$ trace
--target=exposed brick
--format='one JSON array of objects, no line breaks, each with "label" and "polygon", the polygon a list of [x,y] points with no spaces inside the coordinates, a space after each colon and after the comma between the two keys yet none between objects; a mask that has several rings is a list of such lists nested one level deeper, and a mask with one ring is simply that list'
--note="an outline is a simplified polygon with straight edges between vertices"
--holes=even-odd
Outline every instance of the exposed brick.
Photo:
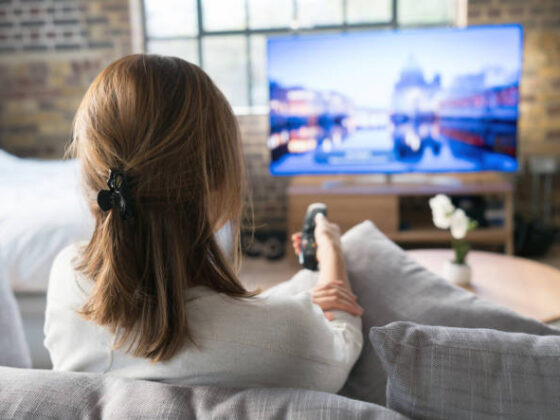
[{"label": "exposed brick", "polygon": [[502,14],[502,10],[498,8],[492,8],[488,10],[488,16],[491,18],[497,18],[501,16]]},{"label": "exposed brick", "polygon": [[74,25],[79,23],[80,22],[76,19],[56,19],[52,22],[56,25]]},{"label": "exposed brick", "polygon": [[521,101],[526,103],[531,102],[535,102],[536,98],[535,95],[521,95]]},{"label": "exposed brick", "polygon": [[558,77],[550,80],[550,85],[552,89],[560,91],[560,77]]},{"label": "exposed brick", "polygon": [[524,13],[524,8],[522,7],[516,7],[508,9],[508,14],[512,17],[519,17],[523,15]]},{"label": "exposed brick", "polygon": [[48,50],[48,46],[46,45],[27,45],[23,46],[23,48],[24,51],[46,51]]},{"label": "exposed brick", "polygon": [[538,5],[540,6],[537,6],[531,7],[531,14],[535,16],[539,16],[543,14],[544,14],[545,10],[546,10],[545,7]]},{"label": "exposed brick", "polygon": [[112,4],[108,2],[107,3],[103,2],[102,5],[102,10],[110,12],[123,12],[127,14],[128,14],[128,5],[124,3],[120,2],[118,2],[114,4]]},{"label": "exposed brick", "polygon": [[560,142],[560,130],[549,130],[546,135],[546,139],[547,141],[551,141]]},{"label": "exposed brick", "polygon": [[86,22],[91,25],[98,24],[107,24],[108,20],[107,17],[103,16],[98,16],[96,17],[88,18],[87,17]]},{"label": "exposed brick", "polygon": [[100,42],[90,43],[88,44],[88,48],[93,49],[111,49],[114,47],[114,43],[109,41],[105,41],[107,42]]},{"label": "exposed brick", "polygon": [[560,27],[560,16],[553,16],[555,15],[546,17],[542,20],[542,25],[541,23],[542,28],[549,29],[556,29]]},{"label": "exposed brick", "polygon": [[473,10],[469,9],[468,14],[468,18],[471,19],[476,19],[480,18],[482,14],[480,10]]},{"label": "exposed brick", "polygon": [[26,134],[30,134],[28,133],[35,134],[37,131],[37,126],[33,124],[29,124],[31,125],[16,125],[8,127],[0,127],[0,135],[11,135],[18,134],[16,135]]},{"label": "exposed brick", "polygon": [[74,44],[56,44],[55,47],[56,50],[76,50],[81,48],[81,46],[82,45],[73,43]]},{"label": "exposed brick", "polygon": [[554,103],[549,103],[547,107],[547,113],[550,117],[554,117],[556,118],[560,117],[560,102],[552,102]]}]

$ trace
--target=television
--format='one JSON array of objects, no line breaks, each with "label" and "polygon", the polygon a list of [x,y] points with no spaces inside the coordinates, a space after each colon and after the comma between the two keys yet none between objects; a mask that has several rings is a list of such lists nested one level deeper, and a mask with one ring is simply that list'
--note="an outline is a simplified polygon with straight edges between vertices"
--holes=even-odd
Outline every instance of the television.
[{"label": "television", "polygon": [[519,89],[522,60],[522,29],[518,24],[480,27],[354,32],[333,34],[281,36],[267,39],[267,61],[270,129],[268,141],[271,156],[270,170],[273,175],[397,173],[412,172],[430,173],[439,172],[511,171],[517,170],[516,154]]}]

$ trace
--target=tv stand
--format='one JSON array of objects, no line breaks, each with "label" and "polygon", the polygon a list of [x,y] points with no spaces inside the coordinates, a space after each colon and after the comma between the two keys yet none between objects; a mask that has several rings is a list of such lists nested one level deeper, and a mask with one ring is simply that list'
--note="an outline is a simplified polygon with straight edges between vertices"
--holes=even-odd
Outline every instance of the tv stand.
[{"label": "tv stand", "polygon": [[[485,174],[451,176],[421,176],[416,178],[424,181],[412,182],[408,176],[376,176],[327,178],[323,177],[305,177],[293,178],[287,192],[288,198],[288,225],[289,233],[299,231],[307,206],[313,202],[324,202],[328,205],[329,218],[339,224],[342,232],[361,222],[368,219],[374,222],[379,229],[395,242],[403,244],[449,244],[451,237],[449,231],[436,229],[431,222],[430,211],[428,201],[430,197],[440,193],[452,196],[495,196],[503,200],[503,226],[483,228],[479,228],[468,234],[468,241],[475,245],[480,244],[502,245],[506,254],[512,255],[514,251],[513,230],[513,184],[501,175]],[[402,207],[400,201],[409,196],[425,197],[425,212],[422,223],[401,230]],[[385,177],[384,182],[379,181],[380,177]]]}]

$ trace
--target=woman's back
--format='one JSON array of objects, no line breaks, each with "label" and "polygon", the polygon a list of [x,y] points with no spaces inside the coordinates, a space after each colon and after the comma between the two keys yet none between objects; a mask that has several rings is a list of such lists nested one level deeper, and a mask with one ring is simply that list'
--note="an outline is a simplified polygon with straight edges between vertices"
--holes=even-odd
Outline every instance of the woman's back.
[{"label": "woman's back", "polygon": [[362,347],[361,318],[338,312],[336,321],[327,322],[320,308],[312,303],[309,293],[304,292],[291,296],[270,293],[250,298],[235,298],[216,292],[205,286],[196,286],[187,291],[185,301],[186,313],[192,337],[196,345],[187,345],[168,361],[153,363],[149,359],[135,357],[126,352],[126,346],[114,350],[115,336],[109,330],[83,318],[77,313],[91,293],[93,282],[72,269],[72,260],[79,254],[79,245],[75,244],[62,251],[53,265],[49,286],[45,330],[45,345],[50,352],[55,370],[101,372],[114,375],[193,385],[215,385],[239,387],[293,387],[335,392],[341,388]]}]

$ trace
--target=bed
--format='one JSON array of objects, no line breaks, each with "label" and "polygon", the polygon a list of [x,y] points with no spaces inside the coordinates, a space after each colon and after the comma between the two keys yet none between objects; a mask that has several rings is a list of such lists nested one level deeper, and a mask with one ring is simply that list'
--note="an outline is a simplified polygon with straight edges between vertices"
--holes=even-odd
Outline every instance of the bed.
[{"label": "bed", "polygon": [[71,243],[90,238],[93,227],[93,220],[85,201],[78,189],[79,169],[76,160],[43,161],[34,159],[22,159],[0,150],[0,274],[8,281],[15,292],[35,292],[44,293],[47,288],[50,269],[53,261],[59,251]]}]

